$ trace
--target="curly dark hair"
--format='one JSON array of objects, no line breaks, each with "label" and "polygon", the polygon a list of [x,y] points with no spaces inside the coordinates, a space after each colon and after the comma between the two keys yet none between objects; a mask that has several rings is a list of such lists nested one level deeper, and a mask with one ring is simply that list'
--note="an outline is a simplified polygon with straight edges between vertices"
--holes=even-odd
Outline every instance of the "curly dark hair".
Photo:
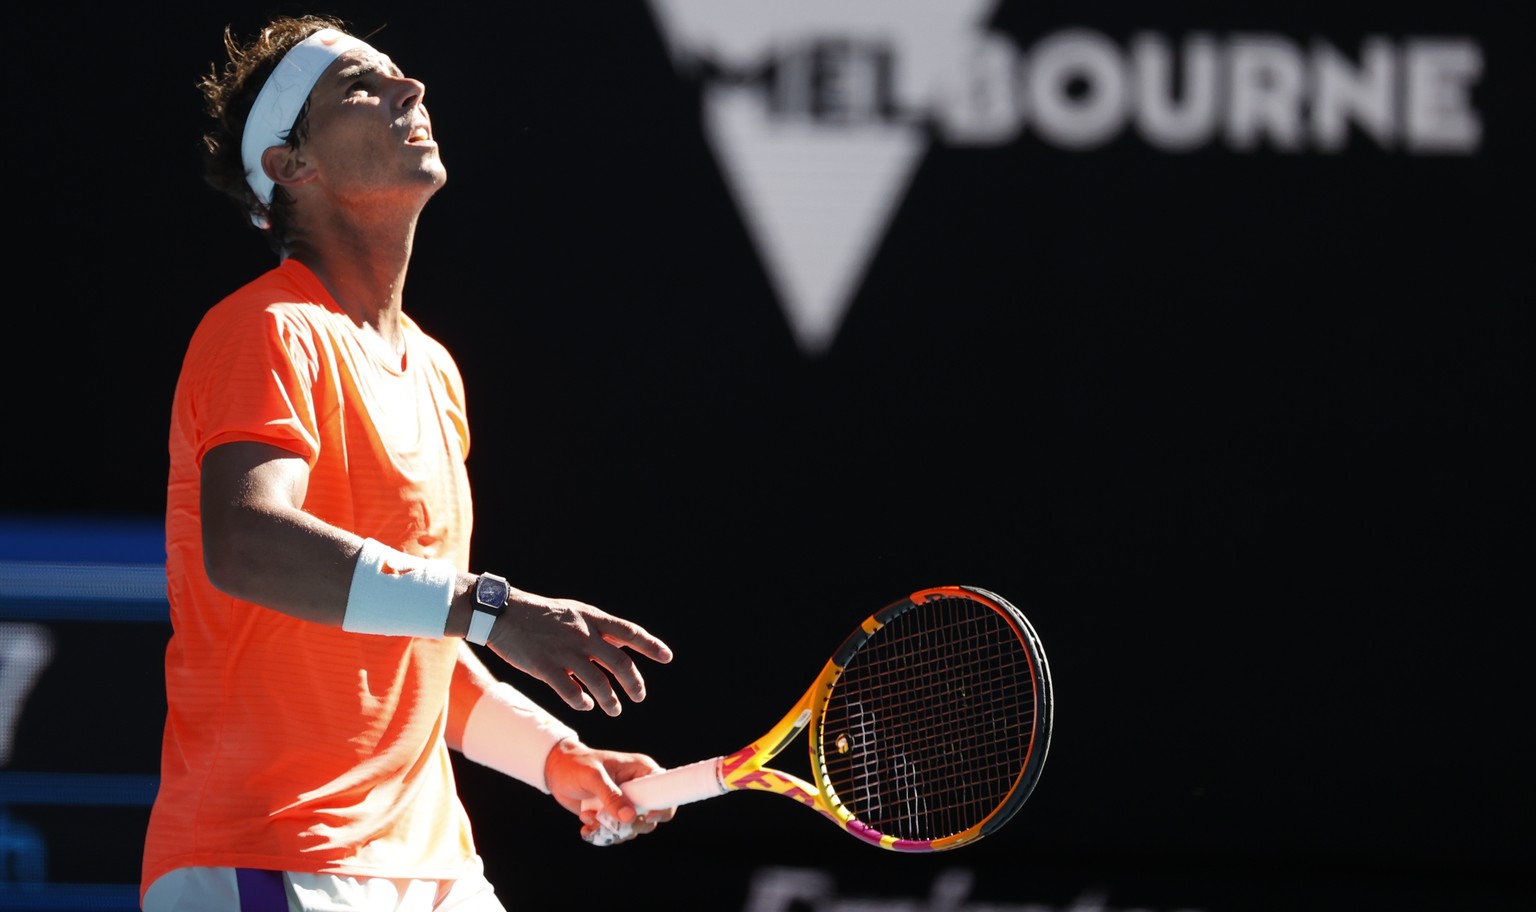
[{"label": "curly dark hair", "polygon": [[[280,254],[287,246],[292,198],[282,186],[275,186],[271,205],[263,204],[248,185],[241,149],[243,130],[256,96],[279,61],[292,48],[323,27],[346,31],[342,20],[320,14],[277,18],[264,26],[257,37],[242,45],[228,26],[222,39],[228,60],[221,66],[214,63],[198,83],[208,113],[215,123],[202,137],[205,181],[232,199],[249,222],[253,216],[265,219],[268,224],[264,233],[273,251]],[[306,135],[308,106],[306,101],[285,141],[296,149]]]}]

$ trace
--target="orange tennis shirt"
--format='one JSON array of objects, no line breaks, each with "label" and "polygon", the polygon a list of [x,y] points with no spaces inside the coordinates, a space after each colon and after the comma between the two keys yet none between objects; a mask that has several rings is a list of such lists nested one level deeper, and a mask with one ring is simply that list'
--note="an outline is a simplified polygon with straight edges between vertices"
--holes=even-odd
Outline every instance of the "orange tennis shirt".
[{"label": "orange tennis shirt", "polygon": [[290,259],[211,307],[192,336],[173,400],[166,526],[168,589],[172,627],[165,660],[167,709],[160,784],[147,829],[141,890],[176,866],[229,866],[366,876],[445,878],[456,876],[474,851],[469,821],[459,800],[444,735],[449,689],[460,641],[349,633],[231,598],[210,584],[203,567],[199,507],[200,462],[212,447],[239,440],[280,446],[305,459],[311,468],[304,509],[322,520],[413,554],[467,568],[472,515],[465,461],[469,446],[461,375],[448,352],[407,317],[404,365],[378,359],[311,270]]}]

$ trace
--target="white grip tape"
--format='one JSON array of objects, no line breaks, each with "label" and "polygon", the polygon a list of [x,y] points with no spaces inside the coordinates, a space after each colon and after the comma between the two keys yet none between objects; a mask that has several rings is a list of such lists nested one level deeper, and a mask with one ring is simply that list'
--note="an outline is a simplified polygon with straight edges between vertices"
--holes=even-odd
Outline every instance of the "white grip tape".
[{"label": "white grip tape", "polygon": [[[670,769],[660,771],[622,783],[619,788],[633,804],[638,815],[657,809],[673,807],[718,796],[727,792],[721,773],[722,758],[718,757]],[[619,823],[600,813],[599,818],[600,830],[591,838],[594,845],[607,846],[633,835],[631,825]],[[602,804],[596,799],[586,799],[582,809],[597,810]]]},{"label": "white grip tape", "polygon": [[720,770],[722,758],[714,758],[658,772],[623,783],[620,788],[636,807],[637,813],[676,806],[718,796],[726,792]]}]

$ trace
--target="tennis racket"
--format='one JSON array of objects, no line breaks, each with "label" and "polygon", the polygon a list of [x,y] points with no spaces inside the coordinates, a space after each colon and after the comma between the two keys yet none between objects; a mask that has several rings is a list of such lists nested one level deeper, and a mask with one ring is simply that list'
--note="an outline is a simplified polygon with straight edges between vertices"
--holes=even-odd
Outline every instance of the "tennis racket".
[{"label": "tennis racket", "polygon": [[[639,813],[698,801],[740,790],[766,791],[795,799],[867,843],[897,852],[932,852],[957,848],[998,830],[1017,812],[1035,787],[1047,754],[1053,712],[1050,674],[1040,641],[1025,615],[998,595],[967,585],[920,590],[870,616],[841,644],[802,698],[766,734],[734,753],[662,771],[624,783],[622,788]],[[766,766],[803,731],[807,733],[813,784],[785,771]],[[617,837],[616,830],[600,830],[593,842],[610,845]]]}]

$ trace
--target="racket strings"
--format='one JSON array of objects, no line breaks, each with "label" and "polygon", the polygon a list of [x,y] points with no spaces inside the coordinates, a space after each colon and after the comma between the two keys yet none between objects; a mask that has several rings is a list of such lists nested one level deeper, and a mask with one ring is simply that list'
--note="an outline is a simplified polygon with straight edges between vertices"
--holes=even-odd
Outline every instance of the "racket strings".
[{"label": "racket strings", "polygon": [[821,720],[820,771],[833,793],[855,819],[883,834],[909,840],[934,840],[975,828],[1007,800],[1027,761],[1035,728],[1035,691],[1028,650],[1007,618],[987,604],[953,596],[924,603],[891,618],[852,655],[831,690]]}]

